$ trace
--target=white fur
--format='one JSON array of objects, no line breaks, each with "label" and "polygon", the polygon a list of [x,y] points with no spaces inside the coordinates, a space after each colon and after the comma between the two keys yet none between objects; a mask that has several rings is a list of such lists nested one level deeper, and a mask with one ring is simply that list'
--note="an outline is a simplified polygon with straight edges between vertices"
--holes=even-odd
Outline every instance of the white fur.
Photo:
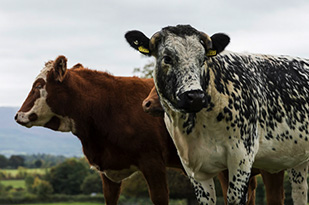
[{"label": "white fur", "polygon": [[[74,120],[67,117],[64,117],[53,113],[46,101],[48,94],[46,90],[46,83],[40,90],[40,97],[36,99],[33,106],[29,111],[25,112],[21,112],[21,111],[17,113],[17,118],[16,120],[25,124],[25,126],[29,128],[33,126],[43,126],[48,122],[50,121],[53,116],[59,117],[60,121],[60,125],[58,131],[68,132],[70,131],[74,133],[76,132],[76,130]],[[40,74],[36,77],[35,81],[38,79],[42,79],[46,82],[48,73],[53,67],[53,61],[48,61],[45,65],[45,67],[41,70]],[[35,121],[31,121],[30,122],[29,117],[32,114],[36,114],[39,118]]]}]

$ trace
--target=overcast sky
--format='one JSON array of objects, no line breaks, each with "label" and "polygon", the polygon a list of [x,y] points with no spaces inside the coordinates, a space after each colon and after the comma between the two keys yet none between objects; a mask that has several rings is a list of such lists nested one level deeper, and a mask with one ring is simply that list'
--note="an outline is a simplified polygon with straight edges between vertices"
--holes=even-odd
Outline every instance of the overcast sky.
[{"label": "overcast sky", "polygon": [[178,0],[122,0],[48,0],[0,0],[0,106],[20,106],[26,97],[32,85],[33,81],[48,60],[53,60],[59,55],[65,55],[68,59],[68,67],[80,62],[86,67],[98,70],[106,71],[119,76],[132,76],[134,68],[141,67],[149,61],[128,46],[123,36],[127,30],[139,29],[149,36],[167,25],[188,24],[210,35],[217,32],[223,32],[231,36],[231,42],[227,49],[238,52],[249,52],[282,55],[289,55],[309,58],[309,0],[260,0],[256,1],[242,0],[192,0],[188,1]]}]

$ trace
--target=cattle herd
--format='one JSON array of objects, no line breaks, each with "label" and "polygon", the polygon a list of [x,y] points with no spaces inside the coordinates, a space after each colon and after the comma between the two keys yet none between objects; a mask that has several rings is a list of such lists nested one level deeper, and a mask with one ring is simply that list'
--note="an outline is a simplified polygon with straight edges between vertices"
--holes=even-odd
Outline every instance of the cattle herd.
[{"label": "cattle herd", "polygon": [[132,47],[144,55],[155,57],[154,79],[143,79],[135,77],[119,77],[106,73],[85,68],[80,63],[67,69],[67,59],[64,55],[47,62],[35,80],[31,90],[15,117],[16,122],[29,128],[33,126],[42,126],[56,131],[71,132],[80,139],[84,153],[90,165],[96,168],[101,175],[105,200],[108,205],[117,204],[123,180],[140,170],[147,182],[150,198],[154,204],[163,205],[170,203],[166,175],[166,167],[172,167],[184,172],[193,184],[198,204],[216,204],[216,193],[214,187],[213,177],[218,176],[223,192],[226,204],[255,204],[254,194],[256,186],[255,175],[261,174],[266,190],[267,204],[284,204],[284,192],[283,187],[284,171],[287,170],[292,189],[293,204],[307,205],[308,188],[307,181],[309,153],[309,60],[295,57],[235,53],[224,50],[231,40],[226,34],[218,33],[210,36],[188,25],[167,26],[149,38],[140,31],[133,30],[126,33],[125,38]]}]

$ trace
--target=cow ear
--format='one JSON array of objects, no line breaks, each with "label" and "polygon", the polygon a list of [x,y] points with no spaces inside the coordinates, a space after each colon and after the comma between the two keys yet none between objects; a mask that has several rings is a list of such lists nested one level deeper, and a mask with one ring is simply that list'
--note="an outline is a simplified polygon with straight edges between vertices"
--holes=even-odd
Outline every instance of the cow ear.
[{"label": "cow ear", "polygon": [[55,80],[60,81],[58,82],[62,82],[65,76],[67,68],[67,60],[65,56],[59,56],[59,58],[58,56],[54,62],[54,68],[53,66]]},{"label": "cow ear", "polygon": [[139,31],[134,30],[132,31],[128,31],[125,35],[125,37],[127,41],[130,45],[132,47],[137,50],[141,53],[148,56],[151,56],[151,54],[149,46],[150,39],[141,32]]},{"label": "cow ear", "polygon": [[78,63],[76,64],[71,68],[74,69],[83,69],[84,67],[82,64]]},{"label": "cow ear", "polygon": [[212,42],[212,49],[207,52],[207,56],[214,56],[222,52],[229,43],[230,42],[230,38],[226,34],[220,33],[216,33],[218,34],[215,34],[210,37]]}]

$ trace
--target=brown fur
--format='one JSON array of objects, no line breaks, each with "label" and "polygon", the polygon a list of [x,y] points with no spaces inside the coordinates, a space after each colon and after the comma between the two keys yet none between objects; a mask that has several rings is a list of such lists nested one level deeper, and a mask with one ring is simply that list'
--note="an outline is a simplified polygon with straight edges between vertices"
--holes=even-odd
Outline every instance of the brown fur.
[{"label": "brown fur", "polygon": [[[144,98],[147,96],[154,84],[153,79],[142,79],[135,77],[116,77],[104,72],[93,71],[83,67],[81,64],[71,69],[66,69],[66,58],[60,55],[54,62],[53,69],[47,73],[46,91],[48,93],[46,101],[53,113],[61,116],[68,117],[74,120],[75,126],[74,134],[79,138],[82,144],[84,153],[89,162],[101,171],[126,169],[133,165],[137,167],[143,174],[147,182],[151,199],[154,204],[163,205],[167,205],[169,200],[166,176],[166,166],[182,169],[182,167],[173,143],[166,130],[163,120],[159,118],[154,118],[143,111],[141,104]],[[113,182],[102,173],[101,176],[103,183],[103,188],[106,204],[116,204],[120,193],[121,183]],[[56,130],[59,125],[59,118],[55,116],[43,126]],[[32,99],[28,97],[23,105],[27,105]]]},{"label": "brown fur", "polygon": [[145,112],[152,115],[152,116],[159,117],[163,117],[164,115],[164,111],[160,103],[159,97],[156,91],[155,87],[153,87],[146,99],[143,100],[142,106]]},{"label": "brown fur", "polygon": [[40,93],[38,89],[36,89],[37,85],[40,84],[43,86],[44,86],[45,82],[43,79],[37,79],[33,84],[32,88],[23,104],[22,105],[19,111],[26,112],[30,110],[33,106],[36,99],[40,97]]}]

